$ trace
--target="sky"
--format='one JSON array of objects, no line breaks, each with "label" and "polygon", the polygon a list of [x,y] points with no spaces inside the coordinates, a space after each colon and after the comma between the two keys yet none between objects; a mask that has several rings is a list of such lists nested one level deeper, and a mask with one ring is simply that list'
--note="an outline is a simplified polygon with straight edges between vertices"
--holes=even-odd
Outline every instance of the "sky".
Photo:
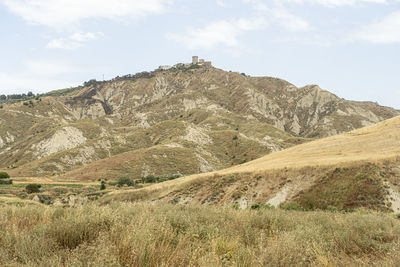
[{"label": "sky", "polygon": [[192,54],[211,61],[214,66],[225,70],[243,72],[252,76],[268,76],[282,78],[299,87],[314,84],[343,98],[361,101],[371,101],[400,109],[400,0],[173,0],[0,0],[0,94],[24,93],[31,91],[38,93],[80,85],[89,79],[106,80],[118,76],[156,69],[160,65],[172,65],[179,62],[190,62]]}]

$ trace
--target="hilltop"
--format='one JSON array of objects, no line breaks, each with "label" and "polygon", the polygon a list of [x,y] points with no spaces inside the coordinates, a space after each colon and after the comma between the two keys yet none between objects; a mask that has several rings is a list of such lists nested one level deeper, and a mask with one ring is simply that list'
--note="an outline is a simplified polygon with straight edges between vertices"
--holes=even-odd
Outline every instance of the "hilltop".
[{"label": "hilltop", "polygon": [[65,179],[96,180],[100,178],[139,177],[151,174],[157,175],[176,174],[185,175],[213,171],[254,160],[264,155],[318,138],[343,133],[399,115],[399,111],[370,102],[347,101],[314,85],[299,88],[283,80],[269,77],[250,77],[242,74],[220,70],[209,65],[203,66],[188,64],[168,69],[125,76],[102,82],[90,81],[81,87],[53,92],[30,101],[6,105],[0,110],[0,168],[6,169],[14,176],[61,176]]}]

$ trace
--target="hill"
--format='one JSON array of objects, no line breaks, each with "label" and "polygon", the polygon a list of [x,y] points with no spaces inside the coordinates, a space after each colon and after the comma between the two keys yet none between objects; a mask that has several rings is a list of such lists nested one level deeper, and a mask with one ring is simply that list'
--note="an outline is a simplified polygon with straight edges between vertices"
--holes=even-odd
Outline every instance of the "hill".
[{"label": "hill", "polygon": [[161,175],[178,173],[184,175],[212,171],[247,162],[272,152],[281,150],[316,138],[334,135],[368,125],[399,115],[399,111],[368,102],[357,102],[344,100],[314,85],[298,88],[284,80],[267,77],[251,77],[210,67],[193,66],[126,76],[103,82],[90,81],[82,87],[52,92],[40,98],[4,106],[0,111],[0,168],[6,169],[14,176],[24,177],[61,175],[65,179],[96,180],[100,178],[117,178],[121,176],[139,177],[150,174]]},{"label": "hill", "polygon": [[293,201],[300,209],[350,209],[363,207],[381,210],[389,210],[400,212],[400,117],[396,117],[374,125],[353,131],[348,133],[313,141],[270,154],[259,159],[227,169],[211,173],[191,176],[159,184],[142,189],[125,192],[116,192],[108,195],[101,201],[106,202],[116,200],[142,200],[163,201],[175,203],[226,204],[244,207],[258,203],[274,205],[291,205]]}]

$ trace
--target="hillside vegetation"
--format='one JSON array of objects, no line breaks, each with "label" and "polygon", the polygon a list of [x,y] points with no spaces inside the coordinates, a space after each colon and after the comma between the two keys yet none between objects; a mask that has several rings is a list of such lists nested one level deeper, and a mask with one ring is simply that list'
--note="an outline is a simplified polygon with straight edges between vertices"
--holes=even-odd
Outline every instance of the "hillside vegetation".
[{"label": "hillside vegetation", "polygon": [[363,207],[371,209],[400,211],[400,116],[377,124],[340,135],[321,139],[273,153],[256,160],[230,168],[210,173],[190,176],[154,185],[141,189],[110,193],[102,199],[103,203],[119,200],[140,201],[146,200],[184,204],[199,203],[197,204],[237,205],[244,208],[256,203],[268,203],[275,206],[285,203],[295,202],[301,205],[302,209],[349,209]]},{"label": "hillside vegetation", "polygon": [[64,180],[96,180],[100,178],[116,178],[125,175],[135,178],[148,175],[165,175],[178,173],[185,175],[208,172],[247,162],[276,151],[320,137],[335,135],[378,122],[399,115],[399,111],[368,102],[356,102],[344,100],[314,85],[298,88],[284,80],[267,77],[250,77],[213,68],[204,67],[169,71],[159,71],[127,76],[104,82],[91,81],[80,87],[52,92],[29,102],[7,105],[0,109],[0,167],[19,177],[62,176]]}]

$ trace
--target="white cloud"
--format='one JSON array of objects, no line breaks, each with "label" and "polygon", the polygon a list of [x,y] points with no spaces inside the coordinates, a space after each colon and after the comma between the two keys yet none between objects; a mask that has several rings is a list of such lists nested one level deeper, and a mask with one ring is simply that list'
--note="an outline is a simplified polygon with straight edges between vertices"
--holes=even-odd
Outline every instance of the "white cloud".
[{"label": "white cloud", "polygon": [[286,30],[300,32],[308,31],[310,27],[309,23],[304,19],[289,12],[289,10],[282,5],[274,2],[271,7],[264,4],[263,0],[243,0],[244,3],[251,4],[256,12],[253,18],[245,18],[237,20],[221,20],[210,23],[203,27],[198,28],[190,27],[186,29],[185,33],[181,34],[166,34],[169,39],[174,40],[183,44],[190,49],[198,49],[202,48],[207,49],[213,48],[219,46],[223,46],[229,48],[224,51],[231,51],[230,54],[238,54],[238,49],[231,49],[239,46],[239,38],[241,34],[247,31],[258,30],[263,30],[269,25],[276,25],[285,28]]},{"label": "white cloud", "polygon": [[163,12],[172,0],[84,0],[0,0],[11,12],[21,17],[26,21],[33,24],[46,26],[59,29],[69,28],[78,26],[82,20],[89,19],[106,18],[104,19],[135,18],[151,14],[155,14]]},{"label": "white cloud", "polygon": [[235,47],[239,44],[238,37],[241,33],[248,31],[260,29],[266,26],[267,24],[266,20],[262,18],[258,18],[254,19],[242,19],[230,21],[222,20],[211,23],[202,28],[188,28],[184,34],[167,34],[168,38],[182,43],[191,49],[205,48],[208,49],[219,45],[231,47]]},{"label": "white cloud", "polygon": [[360,32],[355,35],[355,39],[367,41],[373,43],[383,44],[400,43],[400,11],[396,11],[385,17],[364,27]]},{"label": "white cloud", "polygon": [[310,29],[309,22],[308,24],[307,20],[290,12],[282,2],[282,1],[273,0],[269,2],[270,4],[266,6],[265,1],[261,0],[243,0],[243,2],[247,4],[251,4],[258,14],[263,17],[268,18],[268,21],[272,24],[276,24],[281,26],[288,30],[295,31],[306,31]]},{"label": "white cloud", "polygon": [[296,31],[306,31],[310,29],[310,26],[308,22],[304,19],[291,13],[286,9],[282,7],[278,7],[280,8],[275,8],[270,11],[271,15],[275,22],[279,24],[285,28],[289,30]]},{"label": "white cloud", "polygon": [[369,3],[386,4],[388,0],[284,0],[289,3],[304,4],[317,4],[329,7],[352,6],[356,6],[362,4]]},{"label": "white cloud", "polygon": [[88,32],[86,33],[76,33],[69,36],[65,38],[60,38],[52,40],[46,45],[46,48],[57,49],[67,49],[69,50],[78,48],[84,46],[86,42],[93,41],[104,35],[101,33],[96,33]]}]

